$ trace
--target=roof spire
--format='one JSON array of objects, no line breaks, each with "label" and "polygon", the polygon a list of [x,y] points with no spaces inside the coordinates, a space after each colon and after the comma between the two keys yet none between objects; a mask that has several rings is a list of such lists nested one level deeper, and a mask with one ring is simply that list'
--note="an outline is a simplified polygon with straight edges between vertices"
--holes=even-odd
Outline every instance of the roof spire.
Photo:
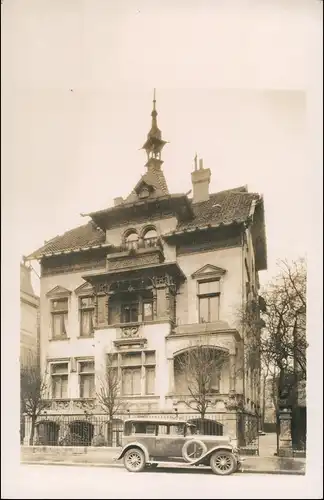
[{"label": "roof spire", "polygon": [[158,127],[157,122],[156,99],[156,90],[154,87],[153,96],[153,108],[151,114],[152,119],[151,128],[147,135],[147,139],[145,143],[142,148],[146,150],[148,160],[152,158],[157,159],[161,161],[161,152],[166,142],[162,139],[162,135],[161,131]]}]

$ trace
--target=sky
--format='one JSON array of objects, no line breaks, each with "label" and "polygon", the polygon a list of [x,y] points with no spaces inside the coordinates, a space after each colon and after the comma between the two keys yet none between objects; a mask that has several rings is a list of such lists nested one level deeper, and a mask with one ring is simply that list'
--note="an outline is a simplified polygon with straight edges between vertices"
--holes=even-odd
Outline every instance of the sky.
[{"label": "sky", "polygon": [[114,197],[127,195],[144,172],[145,156],[141,149],[149,129],[153,90],[156,87],[158,119],[164,138],[169,141],[163,152],[164,172],[171,192],[188,192],[191,188],[191,174],[195,151],[212,173],[210,192],[245,185],[264,196],[269,270],[260,274],[262,284],[275,274],[277,258],[294,259],[306,254],[311,207],[306,195],[317,180],[318,171],[309,162],[308,88],[317,66],[316,52],[322,15],[315,0],[166,1],[68,0],[4,0],[2,8],[2,56],[3,60],[2,117],[6,126],[2,134],[4,224],[19,229],[12,234],[10,253],[19,259],[43,245],[44,241],[86,222],[79,214],[111,206]]}]

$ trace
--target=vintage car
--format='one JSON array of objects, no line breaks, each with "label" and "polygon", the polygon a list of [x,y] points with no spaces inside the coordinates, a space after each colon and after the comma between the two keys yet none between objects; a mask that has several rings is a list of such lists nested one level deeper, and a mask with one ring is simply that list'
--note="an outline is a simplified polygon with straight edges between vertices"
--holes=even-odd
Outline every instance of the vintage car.
[{"label": "vintage car", "polygon": [[195,426],[182,420],[158,419],[140,419],[129,419],[124,422],[124,429],[122,439],[123,447],[119,455],[115,460],[123,460],[125,468],[131,472],[140,472],[146,467],[157,467],[160,462],[176,462],[192,466],[209,465],[214,473],[220,475],[229,475],[239,470],[242,462],[236,443],[229,436],[201,435],[196,433]]}]

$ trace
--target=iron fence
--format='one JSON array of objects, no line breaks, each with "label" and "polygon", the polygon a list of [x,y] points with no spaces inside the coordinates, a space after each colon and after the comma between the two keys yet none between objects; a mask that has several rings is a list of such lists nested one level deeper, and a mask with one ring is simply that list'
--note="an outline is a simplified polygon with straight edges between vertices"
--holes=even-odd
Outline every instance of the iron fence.
[{"label": "iron fence", "polygon": [[[108,415],[80,414],[68,414],[40,416],[36,423],[33,439],[33,444],[47,446],[102,446],[117,447],[122,445],[122,434],[125,420],[130,418],[182,420],[194,424],[196,434],[213,435],[228,435],[237,440],[239,446],[244,453],[258,454],[258,420],[255,415],[226,413],[208,413],[202,418],[198,413],[177,413],[128,413],[115,415],[114,420],[109,420]],[[25,419],[25,434],[27,441],[32,433],[31,420]]]}]

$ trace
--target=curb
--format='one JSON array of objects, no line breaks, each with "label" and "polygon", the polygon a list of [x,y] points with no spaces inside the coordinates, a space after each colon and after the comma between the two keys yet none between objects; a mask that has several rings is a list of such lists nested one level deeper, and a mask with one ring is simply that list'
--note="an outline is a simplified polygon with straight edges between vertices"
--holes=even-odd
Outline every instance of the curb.
[{"label": "curb", "polygon": [[[122,464],[93,463],[83,462],[72,462],[64,461],[66,462],[56,461],[21,461],[20,463],[24,465],[48,465],[65,466],[88,467],[113,468],[125,468]],[[302,471],[282,470],[274,471],[276,470],[262,470],[244,469],[238,472],[240,474],[262,474],[285,475],[297,475],[304,476],[306,472]],[[173,467],[173,469],[185,469],[190,470],[192,467]]]}]

